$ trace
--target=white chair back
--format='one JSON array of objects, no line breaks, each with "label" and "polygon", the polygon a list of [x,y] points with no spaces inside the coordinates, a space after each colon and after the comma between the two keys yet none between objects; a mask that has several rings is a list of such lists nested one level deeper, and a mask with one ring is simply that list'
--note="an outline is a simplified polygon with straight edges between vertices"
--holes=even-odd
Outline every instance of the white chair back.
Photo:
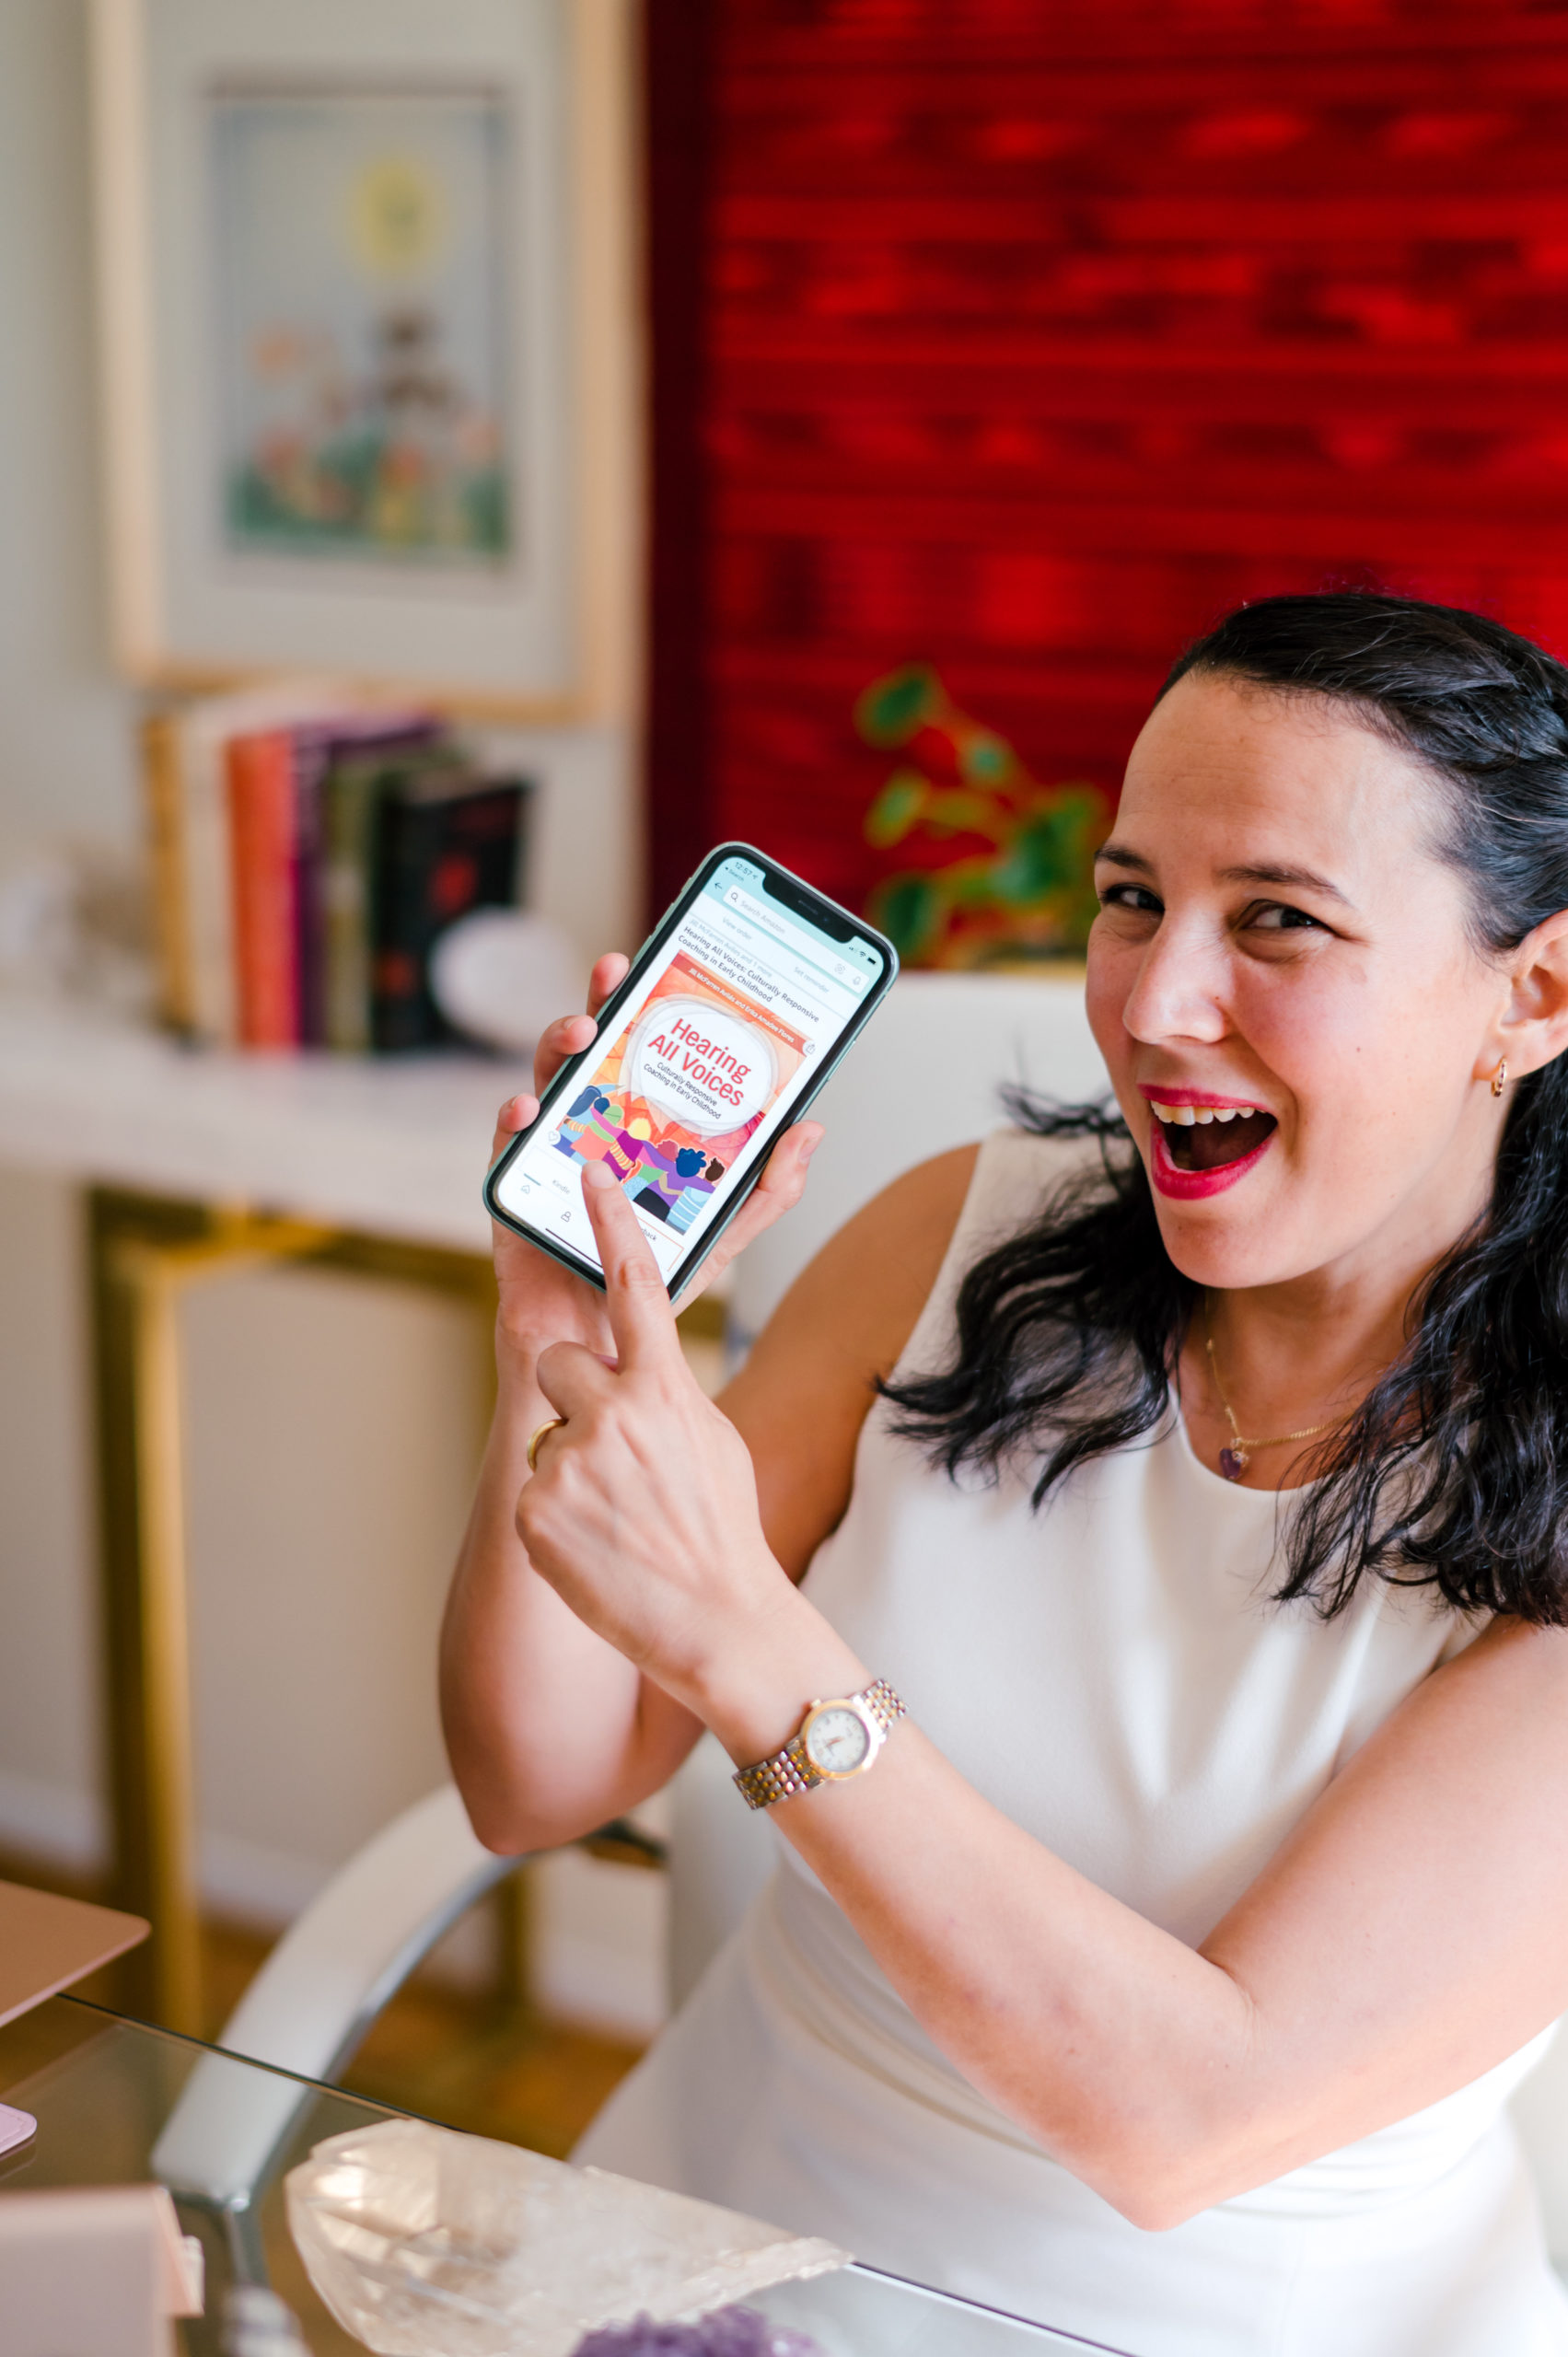
[{"label": "white chair back", "polygon": [[736,1266],[729,1296],[733,1341],[743,1352],[796,1275],[854,1212],[900,1173],[944,1151],[982,1136],[1005,1119],[1000,1092],[1012,1084],[1072,1101],[1098,1098],[1108,1092],[1109,1080],[1085,1016],[1082,970],[1046,968],[1037,976],[915,972],[901,976],[811,1110],[827,1127],[802,1204],[747,1250]]}]

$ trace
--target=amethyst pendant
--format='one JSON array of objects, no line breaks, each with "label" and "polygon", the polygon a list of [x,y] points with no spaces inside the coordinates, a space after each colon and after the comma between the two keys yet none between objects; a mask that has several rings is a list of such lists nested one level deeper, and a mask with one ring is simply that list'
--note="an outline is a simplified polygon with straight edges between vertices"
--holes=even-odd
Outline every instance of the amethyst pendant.
[{"label": "amethyst pendant", "polygon": [[1247,1451],[1239,1447],[1225,1446],[1219,1453],[1219,1469],[1225,1480],[1232,1481],[1238,1480],[1247,1469],[1249,1459]]}]

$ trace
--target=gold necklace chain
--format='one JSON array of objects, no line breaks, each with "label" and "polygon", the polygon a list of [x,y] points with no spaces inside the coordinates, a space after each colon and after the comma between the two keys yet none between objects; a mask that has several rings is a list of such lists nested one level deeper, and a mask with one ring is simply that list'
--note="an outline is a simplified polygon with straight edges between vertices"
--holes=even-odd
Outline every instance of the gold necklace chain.
[{"label": "gold necklace chain", "polygon": [[1211,1326],[1209,1296],[1206,1289],[1202,1297],[1206,1352],[1214,1387],[1232,1433],[1232,1444],[1220,1451],[1220,1469],[1224,1478],[1233,1481],[1239,1480],[1250,1462],[1250,1453],[1315,1437],[1346,1420],[1330,1419],[1311,1426],[1270,1438],[1245,1439],[1240,1434],[1237,1422],[1219,1378]]}]

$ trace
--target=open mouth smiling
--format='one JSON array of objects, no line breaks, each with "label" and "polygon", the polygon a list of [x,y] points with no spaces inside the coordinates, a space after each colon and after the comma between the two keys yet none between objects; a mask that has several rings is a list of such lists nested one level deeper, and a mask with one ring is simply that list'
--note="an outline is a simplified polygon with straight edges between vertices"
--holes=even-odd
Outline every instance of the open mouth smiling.
[{"label": "open mouth smiling", "polygon": [[1212,1097],[1194,1087],[1140,1085],[1138,1092],[1146,1101],[1151,1114],[1147,1172],[1156,1194],[1178,1201],[1194,1201],[1222,1193],[1239,1182],[1267,1156],[1278,1129],[1277,1118],[1265,1109],[1245,1099]]},{"label": "open mouth smiling", "polygon": [[1156,1126],[1156,1139],[1177,1172],[1196,1175],[1225,1169],[1249,1158],[1261,1148],[1277,1127],[1276,1117],[1262,1109],[1232,1101],[1219,1102],[1196,1098],[1174,1102],[1150,1096],[1148,1100]]}]

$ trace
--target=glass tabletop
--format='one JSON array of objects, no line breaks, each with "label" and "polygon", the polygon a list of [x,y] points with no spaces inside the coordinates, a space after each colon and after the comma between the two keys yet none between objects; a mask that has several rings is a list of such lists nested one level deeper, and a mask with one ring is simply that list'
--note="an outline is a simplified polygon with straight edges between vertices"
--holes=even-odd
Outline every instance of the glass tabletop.
[{"label": "glass tabletop", "polygon": [[[221,2357],[217,2324],[224,2289],[234,2280],[266,2281],[295,2312],[313,2357],[354,2357],[364,2346],[333,2319],[309,2283],[288,2233],[283,2192],[284,2175],[326,2138],[401,2116],[365,2099],[259,2065],[63,1995],[0,2028],[0,2098],[37,2116],[39,2134],[25,2149],[0,2158],[0,2189],[171,2181],[185,2230],[202,2238],[207,2268],[206,2316],[180,2326],[184,2357]],[[1035,2351],[1103,2351],[1105,2345],[1028,2323],[858,2265],[836,2273],[755,2295],[747,2303],[812,2335],[827,2357],[1031,2357]]]}]

